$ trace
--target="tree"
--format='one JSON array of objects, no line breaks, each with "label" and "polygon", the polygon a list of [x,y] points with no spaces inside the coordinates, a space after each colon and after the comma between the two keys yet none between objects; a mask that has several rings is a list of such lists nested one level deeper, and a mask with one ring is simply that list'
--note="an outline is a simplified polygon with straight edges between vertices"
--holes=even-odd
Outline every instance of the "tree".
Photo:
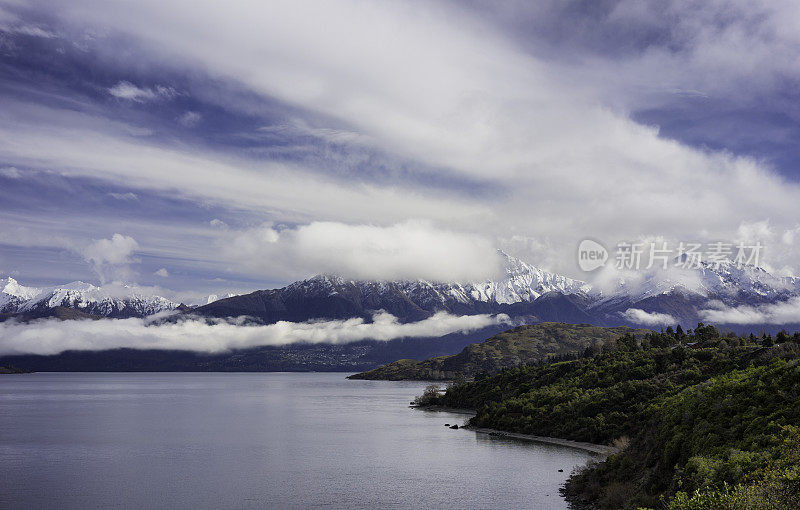
[{"label": "tree", "polygon": [[415,397],[415,404],[424,406],[425,405],[430,405],[434,403],[438,400],[440,391],[440,387],[436,384],[433,384],[426,386],[423,395]]},{"label": "tree", "polygon": [[695,335],[698,341],[703,342],[714,339],[719,338],[719,333],[715,327],[711,325],[704,325],[701,321],[695,329]]},{"label": "tree", "polygon": [[467,381],[464,375],[460,372],[454,376],[452,383],[452,386],[457,386],[465,384]]}]

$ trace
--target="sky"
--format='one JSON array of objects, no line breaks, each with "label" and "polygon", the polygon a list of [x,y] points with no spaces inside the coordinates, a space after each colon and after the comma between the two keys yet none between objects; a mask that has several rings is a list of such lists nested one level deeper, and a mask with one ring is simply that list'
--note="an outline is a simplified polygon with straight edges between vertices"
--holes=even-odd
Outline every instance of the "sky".
[{"label": "sky", "polygon": [[323,272],[355,278],[475,281],[495,276],[501,268],[497,248],[547,270],[592,281],[577,265],[576,248],[584,238],[609,246],[638,240],[762,242],[762,266],[778,275],[799,275],[800,193],[800,5],[793,1],[749,2],[743,0],[575,1],[210,1],[0,0],[0,272],[29,285],[44,286],[80,280],[96,283],[122,282],[151,287],[186,302],[204,295],[275,287]]}]

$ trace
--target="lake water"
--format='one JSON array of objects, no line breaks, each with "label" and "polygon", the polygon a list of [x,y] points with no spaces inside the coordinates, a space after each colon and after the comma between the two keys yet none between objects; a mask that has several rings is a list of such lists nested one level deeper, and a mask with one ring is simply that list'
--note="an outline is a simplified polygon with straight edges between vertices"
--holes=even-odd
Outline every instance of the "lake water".
[{"label": "lake water", "polygon": [[410,409],[407,403],[425,387],[420,382],[347,381],[342,374],[259,373],[255,374],[190,373],[42,373],[0,376],[0,508],[72,509],[141,508],[202,509],[291,508],[567,508],[557,491],[573,467],[584,464],[593,454],[570,448],[498,438],[444,427],[445,423],[463,424],[465,415]]}]

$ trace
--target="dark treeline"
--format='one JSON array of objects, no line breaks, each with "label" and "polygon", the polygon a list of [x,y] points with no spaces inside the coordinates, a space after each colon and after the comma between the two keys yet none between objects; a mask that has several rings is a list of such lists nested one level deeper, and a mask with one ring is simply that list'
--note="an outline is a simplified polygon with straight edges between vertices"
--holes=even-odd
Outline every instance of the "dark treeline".
[{"label": "dark treeline", "polygon": [[473,426],[620,446],[621,452],[572,475],[564,490],[570,501],[601,508],[660,508],[683,509],[728,508],[800,508],[800,388],[800,333],[750,336],[721,335],[715,327],[701,324],[693,330],[683,331],[680,327],[638,338],[628,335],[602,345],[592,344],[575,360],[556,360],[507,370],[495,375],[480,374],[473,383],[461,382],[451,385],[444,395],[433,398],[435,404],[476,409],[477,415],[470,421]]}]

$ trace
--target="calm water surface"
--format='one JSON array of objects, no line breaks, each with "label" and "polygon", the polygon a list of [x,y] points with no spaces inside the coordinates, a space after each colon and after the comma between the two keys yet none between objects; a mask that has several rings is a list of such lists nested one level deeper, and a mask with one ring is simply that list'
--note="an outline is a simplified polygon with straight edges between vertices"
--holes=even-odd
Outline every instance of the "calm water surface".
[{"label": "calm water surface", "polygon": [[423,390],[424,382],[345,381],[343,374],[188,374],[86,374],[42,373],[0,376],[0,508],[73,509],[130,508],[236,509],[241,508],[567,508],[557,491],[573,467],[584,464],[593,454],[569,448],[503,439],[443,427],[445,423],[464,423],[464,415],[408,409],[408,401]]}]

